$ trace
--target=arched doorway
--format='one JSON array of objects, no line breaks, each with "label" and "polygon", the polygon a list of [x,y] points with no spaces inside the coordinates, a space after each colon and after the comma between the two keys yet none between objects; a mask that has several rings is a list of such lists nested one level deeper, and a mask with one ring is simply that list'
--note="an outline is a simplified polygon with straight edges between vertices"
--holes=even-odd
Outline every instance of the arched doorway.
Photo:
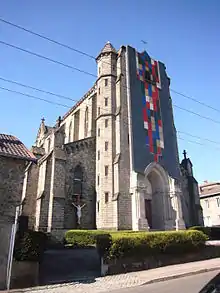
[{"label": "arched doorway", "polygon": [[157,163],[152,163],[145,169],[145,178],[146,190],[144,194],[144,203],[145,215],[148,222],[149,228],[152,230],[166,230],[166,222],[168,219],[169,212],[171,208],[171,202],[169,194],[169,183],[168,176],[164,169]]}]

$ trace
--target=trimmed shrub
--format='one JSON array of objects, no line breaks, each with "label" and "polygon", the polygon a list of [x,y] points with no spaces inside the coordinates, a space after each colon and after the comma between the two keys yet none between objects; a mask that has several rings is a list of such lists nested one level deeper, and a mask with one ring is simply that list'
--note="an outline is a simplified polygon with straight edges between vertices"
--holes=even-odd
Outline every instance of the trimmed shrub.
[{"label": "trimmed shrub", "polygon": [[41,258],[46,247],[47,241],[47,236],[45,233],[41,232],[33,231],[29,230],[23,234],[21,238],[18,233],[16,236],[14,251],[14,256],[15,260],[20,261],[40,261]]},{"label": "trimmed shrub", "polygon": [[112,236],[109,234],[101,234],[96,236],[96,245],[99,255],[103,257],[107,257],[108,254],[112,244]]},{"label": "trimmed shrub", "polygon": [[195,230],[203,232],[206,236],[207,235],[210,240],[220,240],[220,227],[211,227],[197,226],[193,226],[195,227],[190,227],[189,230]]},{"label": "trimmed shrub", "polygon": [[103,231],[97,230],[70,230],[65,233],[65,240],[68,246],[69,245],[81,247],[91,246],[96,245],[96,242],[97,236],[106,234],[110,235],[109,234]]},{"label": "trimmed shrub", "polygon": [[180,254],[193,251],[204,246],[207,239],[206,235],[199,231],[177,231],[173,232],[157,232],[124,234],[120,235],[114,234],[112,236],[112,244],[109,250],[108,255],[109,259],[113,259],[129,257],[141,258],[149,256],[163,253],[170,254]]}]

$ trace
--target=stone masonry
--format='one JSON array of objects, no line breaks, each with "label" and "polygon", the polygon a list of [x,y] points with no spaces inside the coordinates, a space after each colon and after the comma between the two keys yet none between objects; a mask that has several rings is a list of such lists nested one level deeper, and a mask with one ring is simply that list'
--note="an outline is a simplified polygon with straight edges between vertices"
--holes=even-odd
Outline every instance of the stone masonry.
[{"label": "stone masonry", "polygon": [[[54,127],[46,126],[44,118],[40,125],[35,144],[33,148],[38,156],[38,164],[36,168],[29,167],[26,180],[26,189],[27,207],[23,211],[31,216],[30,224],[36,228],[56,233],[68,229],[82,228],[89,229],[129,229],[138,230],[161,229],[181,229],[185,227],[182,210],[184,203],[185,189],[181,190],[180,185],[180,172],[176,134],[172,111],[172,103],[169,91],[170,80],[166,73],[165,65],[159,62],[154,64],[158,64],[157,70],[162,75],[156,89],[161,97],[162,121],[165,135],[160,162],[154,162],[154,157],[146,140],[147,133],[143,121],[141,89],[144,85],[137,79],[136,62],[136,49],[123,46],[117,51],[108,41],[96,58],[98,77],[94,85],[63,117],[59,117]],[[77,223],[76,208],[71,203],[83,205],[80,227]],[[163,213],[157,216],[160,209]],[[151,87],[155,90],[155,83]],[[150,219],[154,218],[153,225]],[[144,97],[150,101],[150,97]]]},{"label": "stone masonry", "polygon": [[15,220],[15,211],[17,206],[21,205],[22,201],[22,196],[23,182],[25,175],[25,170],[30,162],[35,162],[36,158],[25,147],[16,137],[10,135],[0,134],[0,240],[0,289],[5,289],[6,283],[6,275],[8,256],[11,233],[12,229],[12,225]]}]

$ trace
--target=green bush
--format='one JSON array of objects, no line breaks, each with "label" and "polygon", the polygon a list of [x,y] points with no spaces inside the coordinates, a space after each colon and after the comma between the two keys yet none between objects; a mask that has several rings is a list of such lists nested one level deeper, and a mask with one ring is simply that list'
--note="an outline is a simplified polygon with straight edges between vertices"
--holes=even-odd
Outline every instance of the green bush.
[{"label": "green bush", "polygon": [[207,235],[210,240],[220,240],[220,227],[211,227],[197,226],[193,226],[195,227],[190,227],[189,230],[195,230],[203,232],[206,236]]},{"label": "green bush", "polygon": [[98,230],[70,230],[66,232],[65,235],[64,239],[67,244],[74,246],[84,247],[89,246],[96,245],[96,242],[97,236],[107,234],[106,232]]},{"label": "green bush", "polygon": [[15,260],[20,261],[40,261],[41,258],[46,247],[47,240],[47,236],[45,233],[41,232],[33,231],[29,230],[22,235],[22,238],[18,233],[16,236],[14,251],[14,256]]},{"label": "green bush", "polygon": [[159,254],[163,253],[170,254],[179,254],[194,251],[194,250],[204,246],[208,237],[201,232],[197,231],[176,231],[174,232],[166,232],[132,233],[125,233],[121,235],[113,234],[112,237],[112,244],[109,250],[108,257],[111,259],[129,257],[142,258],[151,255]]},{"label": "green bush", "polygon": [[103,257],[107,257],[108,254],[112,244],[112,236],[109,234],[101,234],[96,236],[96,245],[99,255]]}]

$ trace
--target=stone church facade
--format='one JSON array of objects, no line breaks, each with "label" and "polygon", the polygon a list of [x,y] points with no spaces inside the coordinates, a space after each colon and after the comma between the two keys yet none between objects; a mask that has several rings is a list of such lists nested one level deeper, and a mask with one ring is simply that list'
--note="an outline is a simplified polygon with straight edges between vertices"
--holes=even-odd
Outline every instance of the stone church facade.
[{"label": "stone church facade", "polygon": [[[32,151],[38,159],[38,165],[31,164],[25,173],[24,195],[27,201],[22,213],[29,216],[29,224],[32,228],[49,232],[60,230],[80,228],[91,229],[111,229],[158,230],[185,229],[184,217],[182,210],[182,203],[184,196],[182,189],[182,177],[179,163],[176,133],[173,119],[172,104],[169,89],[170,80],[167,75],[164,64],[153,60],[146,52],[138,53],[134,48],[122,46],[117,52],[108,41],[97,58],[97,71],[98,77],[93,87],[63,117],[59,117],[55,125],[51,127],[46,125],[43,118]],[[78,224],[76,205],[82,206],[80,224]]]}]

